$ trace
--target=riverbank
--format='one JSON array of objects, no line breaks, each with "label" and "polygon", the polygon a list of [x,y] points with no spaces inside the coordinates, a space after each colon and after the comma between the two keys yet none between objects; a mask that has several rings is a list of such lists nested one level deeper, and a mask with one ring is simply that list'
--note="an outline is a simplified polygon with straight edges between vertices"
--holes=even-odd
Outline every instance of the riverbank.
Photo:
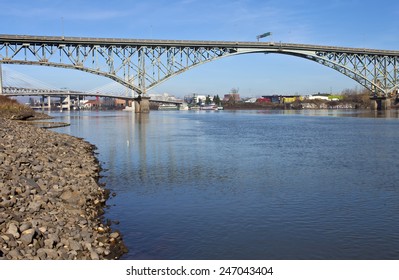
[{"label": "riverbank", "polygon": [[247,103],[243,102],[231,103],[226,103],[222,105],[225,110],[292,110],[313,109],[317,110],[324,109],[370,109],[370,102],[339,101],[330,101],[312,100],[305,102],[299,101],[291,103],[279,104],[281,103]]},{"label": "riverbank", "polygon": [[109,192],[99,185],[98,181],[100,166],[94,154],[95,147],[81,139],[25,124],[0,116],[0,259],[62,259],[66,260],[83,259],[115,259],[120,257],[126,250],[119,233],[112,231],[108,223],[104,223],[102,216]]}]

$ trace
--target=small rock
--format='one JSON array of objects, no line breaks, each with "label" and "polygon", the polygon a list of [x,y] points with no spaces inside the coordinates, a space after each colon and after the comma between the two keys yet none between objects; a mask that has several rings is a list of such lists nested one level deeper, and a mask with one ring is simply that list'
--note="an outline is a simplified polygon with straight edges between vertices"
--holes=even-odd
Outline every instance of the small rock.
[{"label": "small rock", "polygon": [[97,240],[100,244],[100,242],[103,243],[107,243],[108,239],[107,236],[99,236],[98,238],[97,236]]},{"label": "small rock", "polygon": [[79,225],[83,225],[81,226],[87,225],[88,221],[87,223],[87,220],[83,219],[85,220],[81,220],[79,221]]},{"label": "small rock", "polygon": [[81,206],[85,204],[86,202],[84,198],[81,193],[77,191],[73,191],[67,190],[68,191],[64,191],[60,197],[61,199],[70,204],[78,205]]},{"label": "small rock", "polygon": [[43,166],[41,165],[37,165],[32,167],[33,171],[38,172],[42,172],[43,170]]},{"label": "small rock", "polygon": [[92,250],[92,246],[91,243],[87,242],[85,242],[84,245],[84,247],[88,249],[90,252]]},{"label": "small rock", "polygon": [[52,239],[53,240],[57,243],[60,242],[60,238],[59,238],[58,234],[54,233],[50,233],[52,234],[48,234],[48,239]]},{"label": "small rock", "polygon": [[37,250],[37,254],[36,252],[38,258],[42,260],[45,260],[47,257],[47,255],[43,248],[41,248]]},{"label": "small rock", "polygon": [[48,259],[50,259],[54,260],[58,258],[58,254],[56,250],[52,249],[44,249],[44,250],[46,254]]},{"label": "small rock", "polygon": [[39,230],[41,233],[45,233],[47,230],[48,229],[44,226],[42,227],[40,227]]},{"label": "small rock", "polygon": [[6,242],[10,241],[10,240],[9,236],[5,235],[1,235],[0,238],[1,238]]},{"label": "small rock", "polygon": [[97,230],[99,233],[104,233],[105,231],[106,230],[102,227],[98,227]]},{"label": "small rock", "polygon": [[119,237],[119,233],[118,232],[114,232],[110,234],[110,237],[115,239]]},{"label": "small rock", "polygon": [[0,207],[7,208],[12,207],[14,204],[12,200],[4,200],[0,202]]},{"label": "small rock", "polygon": [[77,251],[78,251],[82,250],[82,246],[76,241],[71,239],[69,241],[69,245],[70,249]]},{"label": "small rock", "polygon": [[27,185],[36,189],[40,189],[39,185],[32,179],[31,179],[24,177],[20,177],[20,180]]},{"label": "small rock", "polygon": [[95,251],[91,251],[90,254],[91,259],[94,260],[99,260],[99,256],[98,255]]},{"label": "small rock", "polygon": [[21,255],[19,251],[20,250],[14,249],[12,250],[9,252],[8,251],[8,256],[9,256],[13,259],[17,259],[21,257]]},{"label": "small rock", "polygon": [[41,202],[31,202],[30,201],[29,206],[28,208],[29,212],[34,213],[39,212],[41,208]]},{"label": "small rock", "polygon": [[56,243],[54,239],[46,239],[45,241],[44,239],[44,244],[46,248],[53,249],[55,244]]},{"label": "small rock", "polygon": [[104,254],[105,249],[101,247],[97,247],[99,248],[95,248],[97,249],[95,250],[98,255],[100,255]]},{"label": "small rock", "polygon": [[22,232],[20,240],[26,245],[29,245],[32,241],[33,237],[35,233],[35,230],[31,228],[32,229],[28,229]]},{"label": "small rock", "polygon": [[7,232],[5,232],[12,235],[16,238],[19,238],[20,236],[19,232],[18,231],[18,227],[13,223],[11,223],[8,228]]},{"label": "small rock", "polygon": [[22,232],[28,229],[32,228],[32,224],[29,222],[25,222],[19,227],[19,231]]}]

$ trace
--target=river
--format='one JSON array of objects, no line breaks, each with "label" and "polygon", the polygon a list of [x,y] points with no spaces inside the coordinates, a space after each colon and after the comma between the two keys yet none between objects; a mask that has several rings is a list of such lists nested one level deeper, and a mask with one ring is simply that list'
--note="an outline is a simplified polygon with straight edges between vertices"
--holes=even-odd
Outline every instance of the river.
[{"label": "river", "polygon": [[109,199],[105,217],[120,222],[112,227],[120,231],[129,250],[124,259],[399,259],[399,164],[397,148],[399,144],[399,120],[397,112],[380,113],[357,111],[324,111],[153,111],[149,114],[115,111],[50,113],[59,121],[70,122],[71,126],[54,130],[83,138],[98,147],[98,157],[104,169],[102,181],[116,196]]}]

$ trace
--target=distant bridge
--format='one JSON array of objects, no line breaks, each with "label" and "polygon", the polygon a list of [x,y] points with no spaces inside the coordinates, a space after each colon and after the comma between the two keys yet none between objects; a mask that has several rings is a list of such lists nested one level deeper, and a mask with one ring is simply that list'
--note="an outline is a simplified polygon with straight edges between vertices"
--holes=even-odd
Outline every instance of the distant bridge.
[{"label": "distant bridge", "polygon": [[84,92],[71,90],[53,89],[31,88],[11,87],[3,87],[3,94],[9,96],[68,96],[66,95],[75,96],[83,96],[104,97],[108,97],[121,99],[126,100],[133,100],[133,98],[128,96],[122,96],[102,93],[100,92],[96,93],[88,92]]},{"label": "distant bridge", "polygon": [[228,56],[252,53],[272,53],[290,55],[310,60],[331,68],[356,81],[371,91],[374,95],[385,96],[392,94],[399,87],[399,51],[395,51],[311,45],[264,42],[242,42],[155,40],[115,39],[64,37],[5,35],[0,35],[0,63],[11,64],[41,65],[75,69],[100,75],[110,78],[140,94],[144,94],[149,90],[166,80],[198,65]]},{"label": "distant bridge", "polygon": [[[3,94],[7,96],[46,96],[44,97],[52,96],[56,97],[67,96],[78,96],[85,97],[89,96],[96,97],[105,97],[121,99],[126,101],[130,100],[134,100],[134,98],[129,96],[117,95],[98,92],[97,93],[89,92],[85,92],[70,90],[46,89],[25,88],[15,87],[9,87],[5,86],[7,87],[3,87]],[[150,102],[159,103],[180,105],[184,102],[178,100],[172,101],[161,100],[151,99]]]}]

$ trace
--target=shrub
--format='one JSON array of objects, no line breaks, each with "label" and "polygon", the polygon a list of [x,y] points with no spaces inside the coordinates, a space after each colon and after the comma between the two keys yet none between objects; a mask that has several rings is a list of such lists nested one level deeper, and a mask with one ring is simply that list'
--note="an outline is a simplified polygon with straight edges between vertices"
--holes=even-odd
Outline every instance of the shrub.
[{"label": "shrub", "polygon": [[33,109],[25,105],[18,103],[18,101],[12,99],[6,96],[0,96],[0,115],[5,116],[12,116],[12,115],[24,113],[25,114],[27,113],[32,114],[34,113]]}]

